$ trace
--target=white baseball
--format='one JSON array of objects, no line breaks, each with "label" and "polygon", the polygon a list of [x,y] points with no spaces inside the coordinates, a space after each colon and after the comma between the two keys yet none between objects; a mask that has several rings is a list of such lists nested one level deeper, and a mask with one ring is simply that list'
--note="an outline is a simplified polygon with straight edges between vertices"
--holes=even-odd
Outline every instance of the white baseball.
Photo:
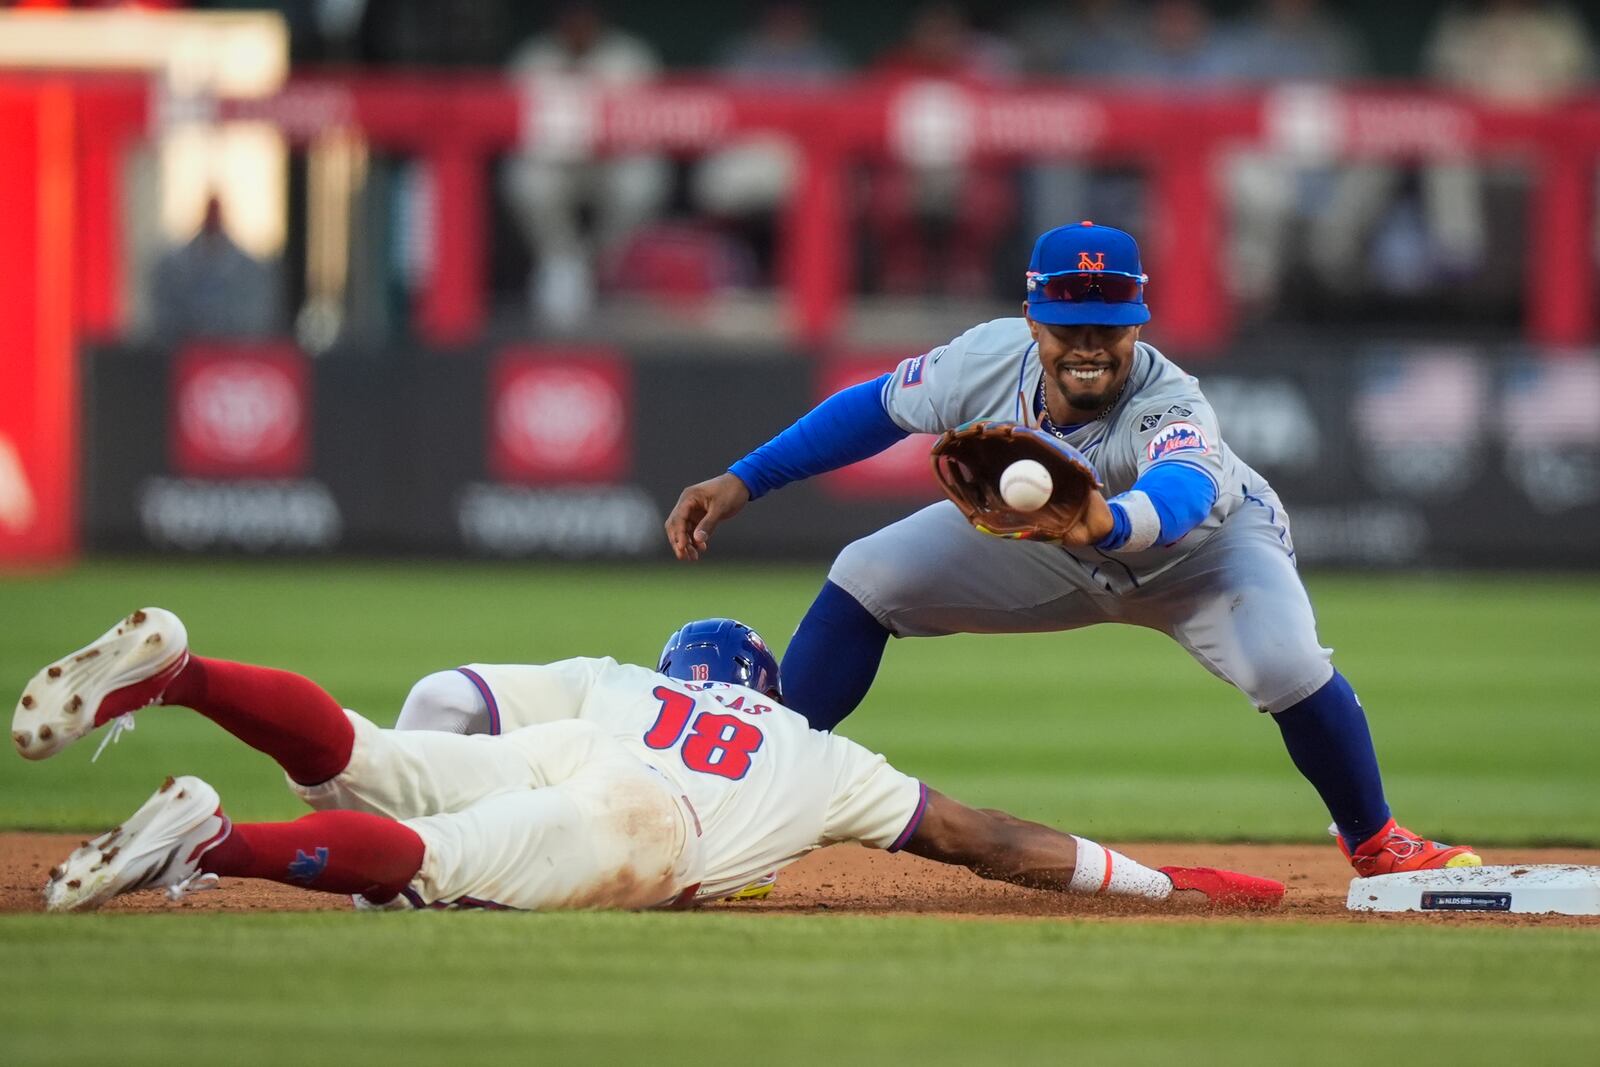
[{"label": "white baseball", "polygon": [[1001,497],[1007,505],[1019,511],[1028,512],[1038,510],[1049,500],[1053,489],[1053,481],[1046,467],[1036,460],[1022,459],[1011,464],[1002,473],[999,484]]}]

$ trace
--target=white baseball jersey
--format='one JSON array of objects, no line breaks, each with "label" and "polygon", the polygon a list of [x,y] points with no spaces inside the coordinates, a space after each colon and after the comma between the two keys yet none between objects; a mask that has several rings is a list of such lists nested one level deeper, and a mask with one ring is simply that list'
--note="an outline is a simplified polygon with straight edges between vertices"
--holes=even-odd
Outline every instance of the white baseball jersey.
[{"label": "white baseball jersey", "polygon": [[[1205,472],[1218,487],[1217,499],[1209,514],[1176,545],[1135,551],[1072,550],[1125,565],[1140,584],[1182,560],[1203,542],[1242,504],[1271,490],[1266,480],[1235,456],[1222,439],[1215,413],[1202,394],[1197,381],[1149,345],[1138,341],[1126,385],[1112,409],[1102,417],[1067,431],[1064,440],[1085,454],[1096,467],[1111,496],[1131,489],[1137,478],[1156,462],[1182,462]],[[895,423],[911,432],[941,433],[977,419],[1040,426],[1036,403],[1044,373],[1025,318],[1005,318],[980,324],[946,345],[902,362],[883,392],[884,406]]]},{"label": "white baseball jersey", "polygon": [[289,786],[314,808],[368,811],[405,821],[425,844],[424,864],[404,896],[418,906],[448,905],[531,909],[649,907],[727,896],[820,846],[848,840],[894,850],[913,835],[926,804],[927,789],[876,754],[842,737],[811,730],[803,718],[751,689],[720,683],[684,682],[608,659],[571,659],[547,665],[474,665],[461,669],[485,697],[495,734],[384,730],[348,711],[356,736],[347,769],[327,783]]},{"label": "white baseball jersey", "polygon": [[608,658],[576,658],[545,665],[470,665],[460,670],[477,684],[501,732],[572,717],[593,722],[673,783],[699,819],[705,868],[701,897],[719,896],[740,888],[819,846],[855,840],[873,847],[896,849],[911,835],[926,800],[923,785],[891,767],[884,758],[843,737],[810,729],[804,718],[754,690],[726,683],[680,681]]}]

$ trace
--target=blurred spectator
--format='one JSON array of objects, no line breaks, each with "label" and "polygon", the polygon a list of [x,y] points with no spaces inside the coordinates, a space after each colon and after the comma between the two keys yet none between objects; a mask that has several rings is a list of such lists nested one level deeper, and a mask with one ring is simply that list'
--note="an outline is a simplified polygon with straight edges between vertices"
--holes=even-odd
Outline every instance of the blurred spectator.
[{"label": "blurred spectator", "polygon": [[[841,51],[818,35],[810,5],[782,0],[765,5],[754,28],[735,39],[724,49],[718,67],[727,80],[737,85],[759,86],[773,92],[811,89],[837,81],[846,68]],[[693,198],[703,211],[725,219],[764,222],[789,195],[796,181],[798,158],[793,145],[782,136],[750,136],[706,157],[693,172]]]},{"label": "blurred spectator", "polygon": [[1266,84],[1299,81],[1332,82],[1354,77],[1365,65],[1359,44],[1346,23],[1325,9],[1322,0],[1259,0],[1252,12],[1233,25],[1224,35],[1223,48],[1228,77],[1242,81]]},{"label": "blurred spectator", "polygon": [[190,241],[163,254],[153,269],[151,330],[158,344],[173,345],[192,338],[262,338],[279,332],[282,326],[280,283],[274,268],[251,257],[228,236],[220,200],[214,197],[208,201],[200,229]]},{"label": "blurred spectator", "polygon": [[[1542,104],[1576,92],[1594,77],[1595,56],[1580,18],[1563,5],[1532,0],[1491,0],[1472,11],[1457,8],[1444,12],[1424,53],[1428,73],[1437,83],[1492,103],[1514,106]],[[1459,271],[1475,270],[1484,264],[1487,246],[1487,226],[1483,190],[1484,169],[1468,163],[1441,163],[1430,168],[1425,176],[1430,231],[1446,263]]]},{"label": "blurred spectator", "polygon": [[1540,104],[1578,90],[1594,77],[1595,57],[1582,19],[1564,5],[1537,0],[1488,0],[1472,10],[1459,7],[1447,10],[1440,19],[1426,50],[1426,66],[1433,79],[1442,84],[1501,104]]},{"label": "blurred spectator", "polygon": [[[1233,212],[1229,264],[1234,295],[1249,309],[1265,307],[1277,298],[1286,275],[1290,227],[1319,218],[1341,182],[1362,180],[1319,160],[1311,161],[1287,152],[1253,151],[1236,153],[1229,159],[1228,182]],[[1320,0],[1260,0],[1252,11],[1224,31],[1220,46],[1228,79],[1239,83],[1297,87],[1338,83],[1355,77],[1364,66],[1357,41],[1347,27],[1326,11]]]},{"label": "blurred spectator", "polygon": [[[1436,281],[1456,283],[1480,273],[1485,265],[1488,223],[1483,196],[1484,168],[1464,162],[1439,161],[1424,168],[1421,175],[1422,218],[1416,220],[1407,202],[1394,200],[1406,175],[1397,165],[1371,164],[1357,169],[1321,222],[1321,273],[1330,287],[1348,289],[1358,276],[1368,235],[1387,211],[1393,223],[1382,228],[1388,237],[1373,250],[1373,269],[1391,291],[1419,290]],[[1581,20],[1563,5],[1532,0],[1485,0],[1471,5],[1451,7],[1438,19],[1425,52],[1426,72],[1441,86],[1494,103],[1511,106],[1540,104],[1579,90],[1593,75],[1595,57]],[[1502,178],[1515,182],[1513,173],[1501,171]]]},{"label": "blurred spectator", "polygon": [[812,5],[794,0],[776,0],[765,5],[754,28],[730,42],[722,51],[718,67],[735,81],[753,84],[774,85],[779,88],[806,86],[834,81],[846,66],[840,48],[818,35]]},{"label": "blurred spectator", "polygon": [[1144,46],[1130,51],[1127,63],[1101,72],[1107,78],[1147,83],[1169,88],[1196,87],[1214,85],[1231,77],[1230,58],[1224,41],[1216,32],[1210,12],[1199,0],[1158,0],[1151,6]]},{"label": "blurred spectator", "polygon": [[[1031,71],[1044,75],[1063,76],[1088,86],[1121,77],[1134,64],[1136,53],[1147,46],[1144,20],[1127,0],[1063,0],[1018,22],[1014,35]],[[1025,231],[1036,234],[1068,221],[1090,217],[1119,218],[1133,226],[1121,202],[1133,180],[1126,174],[1103,175],[1091,182],[1090,169],[1078,163],[1052,162],[1027,167],[1023,173],[1029,222]]]},{"label": "blurred spectator", "polygon": [[[948,113],[961,102],[936,83],[981,85],[1009,79],[1016,69],[1015,50],[998,38],[975,30],[959,7],[951,3],[934,3],[917,9],[903,43],[880,58],[869,75],[892,92],[905,92],[891,122],[915,132],[905,138],[903,159],[879,166],[869,178],[869,222],[875,235],[883,291],[899,295],[926,294],[932,282],[939,291],[968,297],[989,292],[997,240],[1012,216],[1013,198],[1009,175],[1001,168],[968,164],[959,150],[948,150],[962,139],[961,116]],[[928,251],[927,231],[931,226],[947,233],[945,256],[935,257]]]},{"label": "blurred spectator", "polygon": [[[506,54],[508,26],[507,0],[314,0],[317,30],[327,38],[325,45],[333,58],[350,47],[348,40],[334,35],[349,34],[353,8],[358,29],[356,47],[362,60],[390,65],[427,66],[480,66],[500,63]],[[307,0],[289,0],[294,7]]]},{"label": "blurred spectator", "polygon": [[1016,42],[1024,69],[1031,73],[1085,78],[1117,73],[1130,65],[1134,52],[1145,46],[1144,24],[1126,0],[1058,0],[1054,4],[1028,11],[1015,23],[1012,36]]},{"label": "blurred spectator", "polygon": [[[1229,77],[1229,57],[1206,6],[1196,0],[1157,0],[1140,15],[1128,4],[1113,0],[1073,4],[1073,14],[1083,16],[1082,24],[1064,23],[1068,36],[1059,44],[1060,73],[1089,86],[1184,91],[1218,86]],[[1055,163],[1029,173],[1033,233],[1080,218],[1118,219],[1118,225],[1137,231],[1143,228],[1143,173],[1123,167],[1090,172],[1086,167]]]},{"label": "blurred spectator", "polygon": [[[529,281],[530,304],[539,321],[549,329],[572,330],[584,322],[595,304],[597,262],[623,247],[632,233],[661,209],[669,191],[671,173],[667,161],[657,156],[635,155],[593,159],[586,145],[544,139],[509,159],[503,173],[503,188],[536,260]],[[564,101],[581,109],[583,94],[598,89],[626,87],[650,81],[660,69],[655,55],[644,42],[608,24],[597,5],[580,1],[561,8],[552,29],[520,46],[510,61],[510,73],[524,83],[532,108],[546,107],[557,125],[564,116],[555,115]],[[586,228],[581,217],[586,209],[592,213],[592,224]]]}]

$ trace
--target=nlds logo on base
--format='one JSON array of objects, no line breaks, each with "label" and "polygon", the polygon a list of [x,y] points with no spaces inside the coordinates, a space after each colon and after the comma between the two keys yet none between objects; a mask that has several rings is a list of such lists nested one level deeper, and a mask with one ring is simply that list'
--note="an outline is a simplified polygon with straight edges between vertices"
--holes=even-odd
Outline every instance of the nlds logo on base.
[{"label": "nlds logo on base", "polygon": [[1210,451],[1208,443],[1201,429],[1190,422],[1175,422],[1166,426],[1152,438],[1147,447],[1147,454],[1152,461],[1178,454],[1205,454]]}]

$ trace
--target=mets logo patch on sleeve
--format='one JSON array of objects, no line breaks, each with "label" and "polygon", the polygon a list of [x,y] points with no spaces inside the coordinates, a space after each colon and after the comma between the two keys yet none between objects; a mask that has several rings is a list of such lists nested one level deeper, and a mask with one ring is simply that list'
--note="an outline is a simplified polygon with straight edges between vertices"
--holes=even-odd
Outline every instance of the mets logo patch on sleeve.
[{"label": "mets logo patch on sleeve", "polygon": [[1147,447],[1147,454],[1152,461],[1182,453],[1204,454],[1210,451],[1208,442],[1200,428],[1189,422],[1175,422],[1164,427],[1152,438]]},{"label": "mets logo patch on sleeve", "polygon": [[906,362],[902,376],[901,384],[902,388],[920,384],[923,377],[923,369],[926,356],[920,355]]}]

